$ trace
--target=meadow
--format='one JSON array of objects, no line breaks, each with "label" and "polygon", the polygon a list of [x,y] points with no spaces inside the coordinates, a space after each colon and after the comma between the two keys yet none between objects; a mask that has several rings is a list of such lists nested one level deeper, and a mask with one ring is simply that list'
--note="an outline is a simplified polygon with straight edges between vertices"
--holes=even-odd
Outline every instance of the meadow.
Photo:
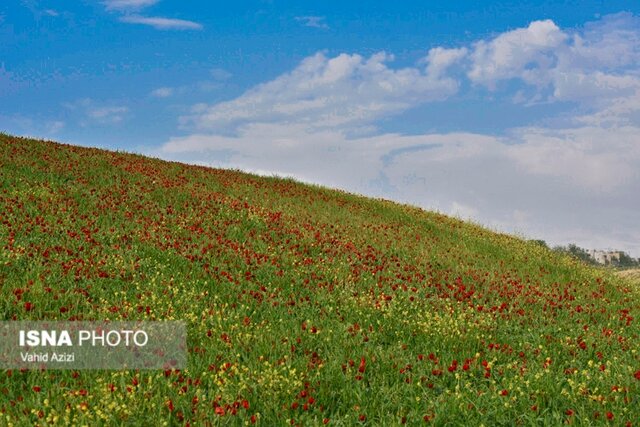
[{"label": "meadow", "polygon": [[147,371],[0,371],[0,425],[191,425],[474,425],[637,425],[640,418],[640,288],[637,283],[557,254],[540,245],[433,212],[282,179],[181,164],[135,155],[0,135],[0,313],[3,320],[183,320],[187,323],[189,360],[185,370]]}]

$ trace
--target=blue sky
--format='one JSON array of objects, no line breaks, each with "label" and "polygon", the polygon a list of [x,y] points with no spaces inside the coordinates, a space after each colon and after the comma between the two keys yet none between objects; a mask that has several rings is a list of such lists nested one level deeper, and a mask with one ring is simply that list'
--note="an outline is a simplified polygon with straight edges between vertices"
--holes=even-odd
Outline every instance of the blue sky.
[{"label": "blue sky", "polygon": [[640,174],[640,4],[636,1],[591,1],[323,2],[237,1],[232,3],[162,0],[47,1],[13,0],[0,4],[0,131],[78,144],[133,151],[173,160],[293,176],[299,179],[409,203],[474,220],[495,229],[560,243],[574,242],[590,248],[620,248],[640,257]]}]

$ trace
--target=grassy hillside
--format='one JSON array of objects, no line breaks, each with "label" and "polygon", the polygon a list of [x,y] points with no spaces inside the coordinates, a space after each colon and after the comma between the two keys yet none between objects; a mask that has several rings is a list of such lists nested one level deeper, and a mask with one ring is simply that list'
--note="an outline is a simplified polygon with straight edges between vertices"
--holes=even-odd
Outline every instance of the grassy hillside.
[{"label": "grassy hillside", "polygon": [[626,278],[635,282],[640,283],[640,269],[630,269],[628,270],[623,270],[616,273],[619,277],[621,277]]},{"label": "grassy hillside", "polygon": [[382,425],[430,423],[460,425],[623,424],[640,420],[639,293],[636,287],[601,270],[588,268],[539,246],[434,213],[285,180],[161,161],[140,156],[17,138],[0,134],[0,307],[1,319],[183,319],[188,323],[189,367],[182,371],[0,371],[0,424],[171,425]]}]

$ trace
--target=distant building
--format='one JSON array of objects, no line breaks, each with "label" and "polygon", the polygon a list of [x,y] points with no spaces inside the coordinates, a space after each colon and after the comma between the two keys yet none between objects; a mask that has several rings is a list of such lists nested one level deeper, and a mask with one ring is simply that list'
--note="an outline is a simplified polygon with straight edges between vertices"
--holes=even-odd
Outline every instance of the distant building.
[{"label": "distant building", "polygon": [[585,251],[589,256],[597,262],[597,263],[606,265],[610,264],[615,261],[615,262],[619,263],[623,255],[623,251],[615,251],[589,250],[589,249]]}]

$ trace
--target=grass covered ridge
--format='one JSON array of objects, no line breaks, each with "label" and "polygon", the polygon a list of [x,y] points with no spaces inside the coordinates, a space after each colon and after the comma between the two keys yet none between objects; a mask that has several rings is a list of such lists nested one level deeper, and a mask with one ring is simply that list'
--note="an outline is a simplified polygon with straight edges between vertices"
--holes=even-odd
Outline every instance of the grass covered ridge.
[{"label": "grass covered ridge", "polygon": [[630,269],[628,270],[622,270],[617,272],[616,274],[620,277],[626,278],[635,282],[640,283],[640,269]]},{"label": "grass covered ridge", "polygon": [[0,311],[4,320],[45,319],[186,320],[189,334],[189,367],[182,371],[0,371],[0,424],[13,425],[247,425],[385,425],[425,423],[463,425],[622,424],[640,419],[639,292],[632,282],[621,280],[603,270],[586,267],[535,244],[412,207],[279,179],[168,162],[132,155],[0,135]]}]

